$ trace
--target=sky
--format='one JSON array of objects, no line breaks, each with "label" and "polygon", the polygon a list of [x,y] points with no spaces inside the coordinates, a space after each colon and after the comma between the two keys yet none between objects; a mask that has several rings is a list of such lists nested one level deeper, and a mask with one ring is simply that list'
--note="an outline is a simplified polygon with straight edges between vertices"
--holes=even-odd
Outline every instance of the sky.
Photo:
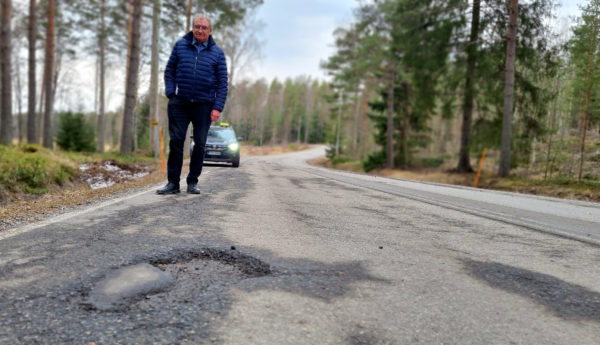
[{"label": "sky", "polygon": [[[261,39],[265,40],[262,51],[263,57],[261,61],[257,62],[249,76],[254,78],[265,77],[268,81],[276,77],[280,79],[305,75],[320,79],[326,78],[326,74],[320,67],[320,62],[325,60],[335,52],[333,47],[334,41],[332,33],[337,28],[341,26],[347,27],[353,20],[353,9],[359,6],[358,0],[264,0],[264,4],[258,9],[257,19],[262,20],[266,26],[262,31]],[[578,5],[585,3],[588,0],[558,0],[559,8],[557,15],[567,20],[568,16],[573,16],[579,13]]]},{"label": "sky", "polygon": [[265,0],[256,15],[258,20],[264,21],[265,26],[260,37],[264,42],[262,52],[263,58],[255,65],[253,77],[265,77],[268,81],[276,77],[280,79],[305,75],[321,79],[326,77],[325,73],[319,68],[320,62],[325,60],[334,53],[332,32],[337,28],[349,24],[353,18],[352,10],[358,6],[358,2],[354,0]]}]

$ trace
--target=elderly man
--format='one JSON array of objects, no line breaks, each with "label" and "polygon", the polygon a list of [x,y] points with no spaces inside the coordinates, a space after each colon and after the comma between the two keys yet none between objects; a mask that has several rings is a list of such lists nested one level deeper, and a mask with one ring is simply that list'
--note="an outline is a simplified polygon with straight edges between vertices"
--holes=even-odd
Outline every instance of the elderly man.
[{"label": "elderly man", "polygon": [[165,69],[164,77],[165,85],[165,93],[169,100],[168,107],[169,129],[170,141],[169,146],[170,150],[168,160],[168,182],[166,186],[156,191],[160,194],[174,194],[180,192],[179,182],[183,163],[183,151],[188,125],[192,122],[195,146],[191,155],[190,168],[187,177],[187,193],[199,194],[198,179],[202,170],[207,135],[211,122],[218,119],[225,104],[228,88],[228,80],[225,56],[221,48],[216,45],[211,35],[212,31],[210,22],[205,16],[195,15],[193,22],[193,30],[177,41],[173,49]]}]

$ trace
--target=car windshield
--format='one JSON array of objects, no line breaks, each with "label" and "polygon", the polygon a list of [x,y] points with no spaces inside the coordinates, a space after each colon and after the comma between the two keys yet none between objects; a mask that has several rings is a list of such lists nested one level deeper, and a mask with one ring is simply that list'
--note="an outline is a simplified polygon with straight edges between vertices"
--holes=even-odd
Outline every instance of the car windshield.
[{"label": "car windshield", "polygon": [[235,135],[234,131],[230,128],[216,127],[211,127],[208,133],[208,137],[214,139],[226,140],[227,141],[231,140],[235,140]]}]

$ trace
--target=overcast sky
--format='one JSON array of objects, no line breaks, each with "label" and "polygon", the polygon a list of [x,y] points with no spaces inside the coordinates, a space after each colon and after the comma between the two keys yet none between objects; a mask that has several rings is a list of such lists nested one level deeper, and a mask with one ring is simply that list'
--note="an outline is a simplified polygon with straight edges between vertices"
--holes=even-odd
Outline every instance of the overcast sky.
[{"label": "overcast sky", "polygon": [[[264,77],[270,80],[276,77],[280,79],[302,75],[309,75],[315,78],[322,79],[326,77],[324,71],[319,68],[319,62],[325,60],[334,53],[333,44],[333,32],[337,27],[346,26],[353,20],[353,9],[357,7],[359,2],[355,0],[265,0],[256,16],[266,24],[261,37],[264,41],[262,62],[256,64],[251,76],[258,77]],[[578,5],[585,3],[590,0],[560,0],[556,2],[560,5],[557,15],[566,19],[569,15],[577,15],[579,11]]]},{"label": "overcast sky", "polygon": [[352,21],[353,17],[352,9],[359,3],[355,0],[265,0],[263,5],[258,9],[257,18],[266,24],[261,37],[265,42],[263,49],[263,59],[256,66],[253,76],[258,77],[264,77],[270,80],[276,77],[280,79],[302,75],[308,75],[321,79],[326,76],[319,67],[320,62],[333,54],[333,32],[337,27],[345,26]]}]

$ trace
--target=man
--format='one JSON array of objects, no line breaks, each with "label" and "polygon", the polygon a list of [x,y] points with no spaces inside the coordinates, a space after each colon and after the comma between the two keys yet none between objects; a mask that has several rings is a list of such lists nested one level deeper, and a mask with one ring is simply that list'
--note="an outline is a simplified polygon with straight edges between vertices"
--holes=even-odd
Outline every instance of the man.
[{"label": "man", "polygon": [[169,129],[170,141],[169,146],[170,150],[167,164],[168,168],[168,182],[166,186],[156,191],[160,194],[174,194],[180,192],[179,182],[183,163],[183,151],[186,134],[190,121],[193,125],[194,147],[191,155],[189,172],[186,179],[188,193],[199,194],[198,181],[202,169],[208,130],[212,121],[217,121],[224,107],[227,95],[227,70],[225,56],[221,48],[216,45],[211,35],[212,31],[210,22],[207,18],[197,14],[193,21],[193,30],[177,41],[173,49],[165,69],[164,78],[166,95],[169,99],[168,107]]}]

